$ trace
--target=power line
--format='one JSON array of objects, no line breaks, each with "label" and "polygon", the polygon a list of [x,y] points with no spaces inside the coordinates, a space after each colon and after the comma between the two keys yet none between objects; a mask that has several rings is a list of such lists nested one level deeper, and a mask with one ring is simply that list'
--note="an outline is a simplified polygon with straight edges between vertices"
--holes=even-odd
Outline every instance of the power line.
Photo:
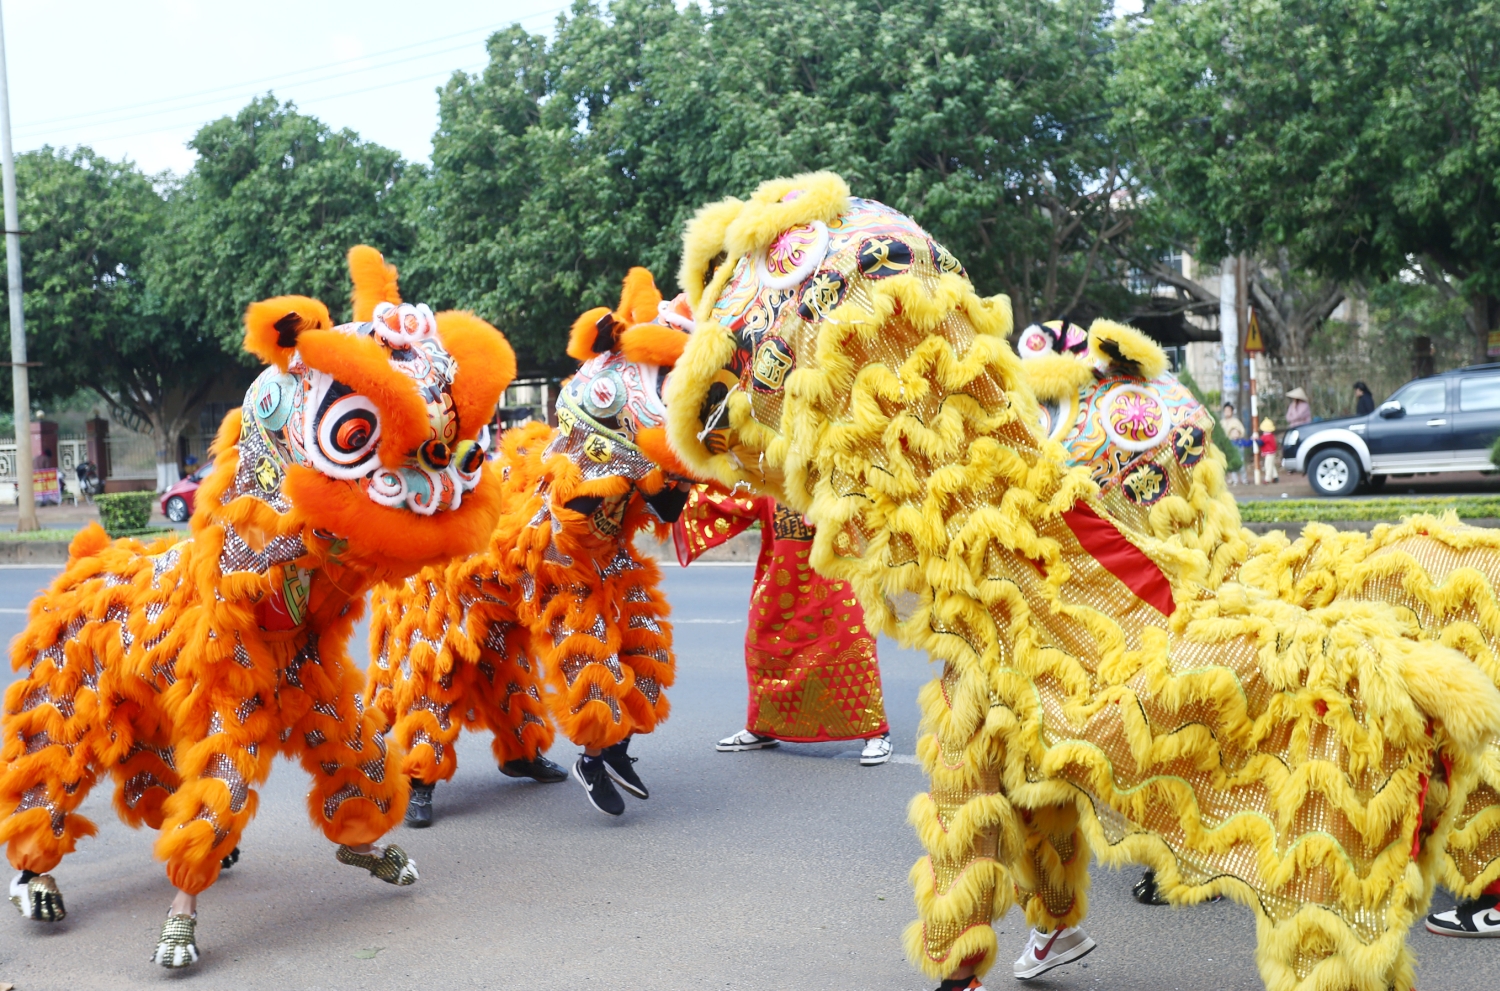
[{"label": "power line", "polygon": [[[439,76],[461,71],[468,72],[483,68],[488,62],[482,62],[474,65],[429,72],[398,80],[391,80],[352,90],[312,98],[311,102],[336,99],[400,85],[408,84]],[[121,134],[99,136],[95,140],[116,141],[174,130],[202,121],[198,116],[179,124],[165,125],[145,130]]]},{"label": "power line", "polygon": [[[109,117],[102,113],[94,115],[103,119],[80,121],[62,129],[73,130],[78,128],[104,126],[175,113],[218,104],[235,92],[249,88],[252,84],[247,84],[243,87],[226,87],[227,92],[193,103],[189,103],[117,117]],[[367,72],[466,49],[471,46],[466,44],[409,56],[401,59],[386,61],[377,64],[294,82],[286,82],[286,86],[306,86]],[[57,120],[27,127],[22,133],[26,136],[52,130]]]},{"label": "power line", "polygon": [[[379,59],[385,56],[481,32],[489,32],[513,23],[520,23],[560,12],[568,8],[561,6],[530,14],[514,20],[496,23],[392,48],[340,61],[235,84],[229,84],[175,97],[165,98],[109,109],[70,115],[21,125],[17,128],[28,135],[60,124],[76,121],[75,127],[117,123],[185,110],[215,103],[218,99],[182,105],[183,100],[192,100],[213,94],[225,94],[267,84],[308,85],[356,72],[361,72],[448,53],[466,48],[468,44],[412,55],[395,61],[298,81],[297,77],[338,67]],[[112,115],[159,106],[164,104],[181,104],[123,117],[110,117]],[[110,118],[97,121],[90,118]]]}]

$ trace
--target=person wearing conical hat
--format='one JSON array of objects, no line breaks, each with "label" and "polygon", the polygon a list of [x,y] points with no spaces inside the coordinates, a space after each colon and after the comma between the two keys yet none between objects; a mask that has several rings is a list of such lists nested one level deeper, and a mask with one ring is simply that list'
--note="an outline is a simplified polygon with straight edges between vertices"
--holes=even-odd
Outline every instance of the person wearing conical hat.
[{"label": "person wearing conical hat", "polygon": [[1285,393],[1286,397],[1291,401],[1288,406],[1286,421],[1289,428],[1305,425],[1312,421],[1312,412],[1307,394],[1300,386]]}]

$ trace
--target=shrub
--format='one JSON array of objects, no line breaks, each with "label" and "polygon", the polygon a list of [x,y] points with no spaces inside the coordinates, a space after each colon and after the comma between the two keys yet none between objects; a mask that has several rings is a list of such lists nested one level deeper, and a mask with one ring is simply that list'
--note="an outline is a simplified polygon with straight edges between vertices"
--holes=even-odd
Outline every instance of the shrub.
[{"label": "shrub", "polygon": [[148,529],[152,504],[156,497],[155,493],[147,491],[104,494],[96,497],[95,501],[99,509],[101,522],[107,534],[113,538],[117,537],[139,535]]},{"label": "shrub", "polygon": [[1500,496],[1460,496],[1456,497],[1396,497],[1350,500],[1326,499],[1267,499],[1249,500],[1238,503],[1242,522],[1295,523],[1343,521],[1377,521],[1396,522],[1405,517],[1419,513],[1438,515],[1451,511],[1465,519],[1500,517]]}]

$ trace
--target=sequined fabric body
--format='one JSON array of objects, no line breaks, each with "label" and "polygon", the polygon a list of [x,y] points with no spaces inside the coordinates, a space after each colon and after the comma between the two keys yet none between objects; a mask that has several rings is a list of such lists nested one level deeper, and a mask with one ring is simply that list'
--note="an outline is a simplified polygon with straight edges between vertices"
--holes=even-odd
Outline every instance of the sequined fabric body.
[{"label": "sequined fabric body", "polygon": [[823,579],[810,566],[813,532],[796,513],[761,495],[727,496],[697,485],[673,531],[681,559],[692,560],[757,522],[761,525],[761,544],[750,601],[745,646],[749,698],[746,728],[758,734],[796,743],[864,739],[888,732],[875,638],[865,627],[863,610],[846,582]]},{"label": "sequined fabric body", "polygon": [[[1411,623],[1385,603],[1341,601],[1313,610],[1232,581],[1205,588],[1212,557],[1182,554],[1121,523],[1089,466],[1068,467],[1065,449],[1037,434],[1041,416],[1005,339],[1012,329],[1004,300],[982,300],[911,222],[866,200],[848,199],[848,215],[878,212],[912,264],[890,275],[855,238],[810,253],[803,282],[767,284],[768,254],[747,251],[699,311],[700,326],[669,390],[669,408],[697,413],[673,420],[672,440],[689,463],[728,486],[744,483],[782,499],[817,525],[812,560],[822,574],[853,586],[872,625],[944,662],[944,675],[924,689],[918,754],[932,785],[909,809],[928,854],[912,871],[920,920],[907,932],[908,953],[932,977],[945,977],[967,959],[987,966],[997,949],[990,922],[1019,900],[1032,926],[1073,926],[1087,914],[1087,849],[1111,863],[1146,862],[1178,901],[1227,892],[1250,903],[1261,917],[1261,974],[1275,990],[1410,988],[1413,968],[1404,933],[1432,896],[1441,848],[1474,783],[1481,742],[1500,725],[1500,699],[1457,653],[1415,639]],[[1196,437],[1160,450],[1159,435],[1196,422],[1167,422],[1136,394],[1118,397],[1116,430],[1157,465],[1196,456]],[[817,206],[831,195],[797,190],[796,179],[772,182],[741,213],[792,216],[794,194]],[[842,278],[840,306],[801,314],[787,302],[764,320],[774,300],[804,296],[820,272]],[[753,373],[772,337],[786,345],[782,385]],[[1435,683],[1475,690],[1478,725],[1453,695],[1428,691]],[[1100,474],[1123,494],[1136,460],[1122,459]]]},{"label": "sequined fabric body", "polygon": [[[1241,528],[1237,510],[1223,483],[1222,460],[1211,441],[1212,421],[1169,372],[1151,381],[1114,371],[1094,374],[1073,405],[1080,411],[1072,429],[1057,432],[1070,464],[1089,465],[1114,520],[1137,535],[1167,539],[1182,549],[1213,555],[1210,585],[1235,576],[1291,603],[1317,609],[1338,602],[1381,602],[1398,607],[1413,637],[1444,644],[1464,652],[1493,682],[1500,678],[1500,614],[1494,590],[1500,580],[1500,534],[1426,516],[1367,535],[1313,524],[1292,541],[1277,532],[1262,538]],[[1500,745],[1491,744],[1479,764],[1479,779],[1457,817],[1445,853],[1444,884],[1464,899],[1500,890]],[[1163,426],[1155,447],[1131,452],[1114,443],[1120,433],[1104,424],[1109,396],[1123,387],[1159,397]],[[1153,499],[1145,500],[1129,483],[1144,476]],[[1097,360],[1085,350],[1075,357],[1091,365]]]}]

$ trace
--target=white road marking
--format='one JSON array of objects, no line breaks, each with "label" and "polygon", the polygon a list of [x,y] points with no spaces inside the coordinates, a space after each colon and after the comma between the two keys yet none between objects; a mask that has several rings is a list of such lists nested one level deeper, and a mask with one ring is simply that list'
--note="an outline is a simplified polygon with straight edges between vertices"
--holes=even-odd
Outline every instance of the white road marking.
[{"label": "white road marking", "polygon": [[38,570],[42,569],[59,571],[63,569],[65,565],[60,562],[58,563],[12,563],[0,564],[0,570]]},{"label": "white road marking", "polygon": [[29,613],[29,608],[0,608],[0,614],[19,614],[24,615]]},{"label": "white road marking", "polygon": [[698,618],[670,619],[668,620],[675,625],[692,624],[741,624],[745,622],[745,619],[722,619]]}]

